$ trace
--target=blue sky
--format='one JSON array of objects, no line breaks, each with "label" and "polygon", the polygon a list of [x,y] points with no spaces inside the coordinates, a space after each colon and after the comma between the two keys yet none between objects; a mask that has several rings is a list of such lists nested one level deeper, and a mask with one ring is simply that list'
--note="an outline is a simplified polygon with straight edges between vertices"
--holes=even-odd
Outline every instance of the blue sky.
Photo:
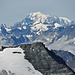
[{"label": "blue sky", "polygon": [[17,22],[23,20],[27,15],[28,14],[32,12],[40,12],[44,14],[50,15],[50,16],[65,17],[71,20],[75,20],[75,0],[0,0],[0,24],[3,24],[12,25]]}]

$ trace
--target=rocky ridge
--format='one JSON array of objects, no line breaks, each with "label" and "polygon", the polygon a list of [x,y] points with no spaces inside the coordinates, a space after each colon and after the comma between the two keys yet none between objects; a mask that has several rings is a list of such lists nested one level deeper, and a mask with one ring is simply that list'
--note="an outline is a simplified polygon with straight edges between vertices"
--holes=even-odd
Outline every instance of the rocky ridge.
[{"label": "rocky ridge", "polygon": [[32,64],[36,70],[37,70],[43,74],[44,75],[74,75],[75,74],[65,63],[62,58],[56,55],[55,54],[54,52],[47,49],[43,43],[39,42],[31,44],[23,44],[19,45],[24,51],[25,49],[25,59],[27,59],[31,64],[32,62]]}]

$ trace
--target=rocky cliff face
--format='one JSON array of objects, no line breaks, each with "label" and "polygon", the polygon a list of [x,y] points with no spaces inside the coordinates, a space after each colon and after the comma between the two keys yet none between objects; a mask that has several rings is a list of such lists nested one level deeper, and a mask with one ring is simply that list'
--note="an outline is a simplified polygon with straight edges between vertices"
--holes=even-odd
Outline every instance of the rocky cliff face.
[{"label": "rocky cliff face", "polygon": [[48,50],[43,43],[39,42],[31,44],[24,44],[18,45],[24,50],[26,51],[24,51],[25,55],[25,59],[26,59],[33,65],[35,69],[42,73],[44,75],[75,75],[75,74],[65,63],[62,58],[54,54],[56,53],[53,52]]}]

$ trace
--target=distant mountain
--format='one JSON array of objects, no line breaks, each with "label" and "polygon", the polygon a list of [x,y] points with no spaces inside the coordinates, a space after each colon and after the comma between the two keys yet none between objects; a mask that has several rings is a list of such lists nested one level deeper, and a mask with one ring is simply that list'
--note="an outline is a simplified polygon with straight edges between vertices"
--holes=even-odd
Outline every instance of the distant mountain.
[{"label": "distant mountain", "polygon": [[[12,28],[13,29],[17,29],[21,31],[23,31],[24,29],[26,36],[27,34],[29,35],[33,34],[32,35],[34,34],[35,35],[40,35],[42,32],[49,31],[49,29],[51,26],[53,30],[54,30],[60,27],[65,27],[69,25],[70,22],[71,21],[66,18],[60,17],[51,16],[45,15],[39,12],[35,12],[37,13],[31,13],[28,15],[27,16],[24,20],[21,21],[23,22],[19,22],[15,24],[14,25]],[[10,32],[13,33],[13,31]],[[16,35],[17,35],[17,34],[16,33]]]},{"label": "distant mountain", "polygon": [[75,55],[74,55],[71,53],[67,51],[59,50],[60,51],[54,50],[52,50],[55,54],[63,58],[67,65],[75,72]]},{"label": "distant mountain", "polygon": [[3,49],[4,50],[0,52],[0,75],[75,75],[75,71],[74,73],[66,64],[61,57],[60,57],[56,55],[55,54],[54,52],[47,49],[44,44],[40,42],[35,42],[37,43],[29,44],[22,44],[17,46],[11,47],[10,47]]},{"label": "distant mountain", "polygon": [[66,50],[74,54],[75,54],[75,43],[74,45],[75,41],[74,39],[75,35],[75,29],[74,27],[75,21],[72,21],[72,22],[68,19],[64,17],[60,17],[45,15],[39,12],[34,12],[36,13],[32,13],[28,14],[26,18],[25,18],[20,22],[15,23],[14,26],[10,27],[10,28],[6,26],[5,25],[4,23],[3,26],[5,27],[1,27],[0,30],[0,46],[5,45],[17,45],[23,43],[32,43],[36,41],[40,41],[44,42],[49,49],[53,49],[60,50],[60,49],[62,50]]},{"label": "distant mountain", "polygon": [[74,54],[75,56],[75,24],[73,23],[72,25],[68,26],[60,31],[59,33],[58,31],[58,34],[60,38],[56,41],[54,41],[54,43],[48,45],[49,49],[62,50],[66,50]]}]

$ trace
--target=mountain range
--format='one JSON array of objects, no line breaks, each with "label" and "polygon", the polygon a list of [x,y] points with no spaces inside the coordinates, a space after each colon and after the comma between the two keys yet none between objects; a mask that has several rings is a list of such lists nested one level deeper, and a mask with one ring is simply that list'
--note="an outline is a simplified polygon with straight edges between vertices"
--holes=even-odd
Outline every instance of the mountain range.
[{"label": "mountain range", "polygon": [[65,50],[70,52],[74,54],[75,54],[75,33],[74,35],[75,31],[75,21],[71,21],[68,19],[64,17],[60,17],[54,16],[45,15],[39,12],[34,12],[36,13],[31,13],[27,15],[27,17],[20,22],[15,23],[13,26],[9,27],[5,24],[1,24],[0,27],[0,47],[6,45],[4,46],[8,45],[6,46],[10,45],[8,46],[12,45],[10,46],[17,45],[23,43],[32,43],[36,41],[40,41],[44,42],[49,49],[61,50]]}]

